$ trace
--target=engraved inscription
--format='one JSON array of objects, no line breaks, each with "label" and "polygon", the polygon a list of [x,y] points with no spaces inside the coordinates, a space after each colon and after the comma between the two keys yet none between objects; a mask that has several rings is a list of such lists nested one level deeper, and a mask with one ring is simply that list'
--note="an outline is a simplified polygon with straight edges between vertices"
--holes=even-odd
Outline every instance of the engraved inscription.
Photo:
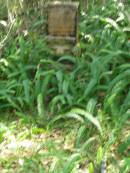
[{"label": "engraved inscription", "polygon": [[55,6],[55,7],[50,8],[48,14],[48,34],[54,36],[75,36],[76,30],[76,26],[75,28],[76,22],[76,10],[72,9],[74,8],[68,7]]}]

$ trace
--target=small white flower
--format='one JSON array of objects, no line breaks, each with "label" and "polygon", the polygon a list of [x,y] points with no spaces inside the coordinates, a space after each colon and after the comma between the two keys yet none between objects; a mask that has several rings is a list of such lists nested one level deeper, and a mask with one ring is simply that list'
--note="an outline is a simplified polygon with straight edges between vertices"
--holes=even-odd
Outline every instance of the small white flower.
[{"label": "small white flower", "polygon": [[19,161],[18,161],[20,166],[23,166],[24,162],[24,160],[23,159],[19,159]]}]

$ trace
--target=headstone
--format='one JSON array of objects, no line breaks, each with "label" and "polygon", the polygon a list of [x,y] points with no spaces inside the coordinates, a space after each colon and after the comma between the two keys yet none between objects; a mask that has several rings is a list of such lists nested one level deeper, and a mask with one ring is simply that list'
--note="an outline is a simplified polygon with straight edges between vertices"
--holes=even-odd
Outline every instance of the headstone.
[{"label": "headstone", "polygon": [[78,22],[78,11],[79,3],[77,2],[65,2],[55,1],[53,2],[49,2],[47,5],[47,39],[50,46],[50,47],[56,51],[56,53],[63,53],[67,51],[71,51],[72,47],[73,48],[77,41]]}]

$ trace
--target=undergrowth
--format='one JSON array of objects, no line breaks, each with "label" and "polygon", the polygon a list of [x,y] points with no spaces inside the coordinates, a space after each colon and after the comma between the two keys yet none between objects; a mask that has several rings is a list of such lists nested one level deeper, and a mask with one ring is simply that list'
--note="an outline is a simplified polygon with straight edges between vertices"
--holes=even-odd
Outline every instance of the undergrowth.
[{"label": "undergrowth", "polygon": [[[122,139],[123,129],[129,125],[130,108],[130,92],[129,88],[130,82],[130,42],[129,38],[130,26],[129,11],[128,7],[121,3],[114,1],[110,1],[104,6],[94,5],[89,7],[88,13],[81,11],[79,35],[80,40],[75,50],[75,55],[65,55],[59,56],[54,54],[48,47],[44,38],[31,31],[26,36],[22,33],[17,36],[11,36],[2,49],[0,61],[0,112],[9,112],[21,117],[26,117],[26,114],[32,114],[38,125],[47,129],[59,128],[62,129],[62,123],[65,124],[70,120],[77,122],[77,130],[75,138],[74,148],[69,155],[61,151],[58,151],[52,143],[46,145],[49,147],[48,152],[45,156],[55,158],[50,168],[49,173],[64,173],[77,172],[79,167],[85,164],[89,173],[99,172],[106,163],[109,172],[128,173],[130,169],[129,146],[129,135],[124,135],[124,139]],[[34,159],[34,164],[39,165],[41,171],[43,167]],[[32,160],[27,160],[26,164],[32,164]],[[117,155],[120,155],[120,159],[118,159]],[[3,135],[1,139],[3,142]],[[70,157],[67,162],[68,156]]]}]

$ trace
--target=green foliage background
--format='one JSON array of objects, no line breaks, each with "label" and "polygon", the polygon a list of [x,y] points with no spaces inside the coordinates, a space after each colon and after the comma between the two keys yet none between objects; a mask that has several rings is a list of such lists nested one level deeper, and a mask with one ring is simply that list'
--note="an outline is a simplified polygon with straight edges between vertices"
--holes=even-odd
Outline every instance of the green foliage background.
[{"label": "green foliage background", "polygon": [[[69,119],[74,119],[79,122],[80,126],[77,135],[75,147],[77,152],[73,152],[71,158],[65,165],[61,163],[60,168],[56,168],[57,172],[62,169],[66,173],[72,172],[74,167],[75,163],[84,161],[87,156],[90,163],[89,168],[90,173],[97,169],[107,154],[110,163],[111,158],[109,154],[111,146],[119,141],[121,144],[118,150],[122,155],[123,166],[119,164],[118,172],[124,173],[129,171],[129,154],[124,154],[129,147],[129,136],[124,143],[121,138],[122,130],[126,123],[129,124],[130,110],[130,61],[130,19],[128,6],[129,2],[125,3],[109,0],[104,6],[98,1],[89,2],[87,11],[80,10],[79,33],[79,41],[74,51],[74,55],[64,55],[60,56],[56,55],[48,47],[44,38],[44,30],[43,23],[45,23],[45,19],[42,15],[43,13],[36,11],[38,4],[44,4],[44,2],[38,1],[31,1],[20,4],[21,1],[13,1],[4,3],[0,1],[3,5],[0,11],[0,28],[1,26],[0,35],[1,40],[0,45],[0,112],[14,112],[15,115],[30,113],[37,119],[37,123],[48,128],[58,125],[59,122]],[[88,148],[89,144],[96,144],[92,141],[97,140],[98,135],[98,142],[97,153],[93,154]],[[15,20],[12,26],[12,20],[7,21],[9,13]],[[92,153],[92,158],[88,153]],[[97,156],[97,160],[92,159]],[[7,9],[8,13],[4,11]]]}]

